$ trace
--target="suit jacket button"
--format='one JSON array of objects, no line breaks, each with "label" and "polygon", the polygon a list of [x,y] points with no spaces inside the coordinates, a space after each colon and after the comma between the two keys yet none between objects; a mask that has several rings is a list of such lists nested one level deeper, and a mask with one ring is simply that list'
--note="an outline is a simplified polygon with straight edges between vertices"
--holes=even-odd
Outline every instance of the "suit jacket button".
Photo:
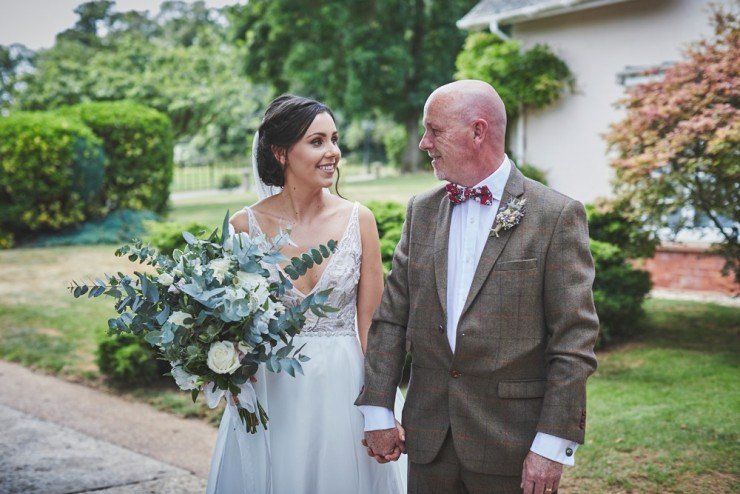
[{"label": "suit jacket button", "polygon": [[455,370],[451,370],[450,373],[451,377],[456,378],[460,377],[461,375],[461,373],[459,371]]},{"label": "suit jacket button", "polygon": [[570,448],[567,448],[565,452],[566,454],[566,456],[571,457],[573,454],[573,449],[569,447]]}]

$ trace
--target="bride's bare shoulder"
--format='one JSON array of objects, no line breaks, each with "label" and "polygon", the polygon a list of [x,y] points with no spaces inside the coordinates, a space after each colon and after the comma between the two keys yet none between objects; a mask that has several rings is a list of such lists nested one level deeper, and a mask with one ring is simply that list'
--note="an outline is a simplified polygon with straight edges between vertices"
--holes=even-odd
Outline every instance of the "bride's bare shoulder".
[{"label": "bride's bare shoulder", "polygon": [[247,211],[244,209],[238,211],[231,216],[229,221],[232,226],[236,232],[240,232],[249,233],[249,219]]}]

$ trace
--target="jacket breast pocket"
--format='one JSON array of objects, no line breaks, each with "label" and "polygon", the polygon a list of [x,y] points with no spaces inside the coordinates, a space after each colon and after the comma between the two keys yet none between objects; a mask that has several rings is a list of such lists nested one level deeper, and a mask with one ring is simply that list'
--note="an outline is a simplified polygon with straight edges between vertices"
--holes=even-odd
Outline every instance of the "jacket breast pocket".
[{"label": "jacket breast pocket", "polygon": [[512,381],[500,381],[498,384],[498,397],[508,399],[517,399],[540,398],[544,396],[546,388],[547,380],[520,380]]},{"label": "jacket breast pocket", "polygon": [[493,270],[496,271],[518,271],[534,269],[537,267],[538,262],[537,258],[532,258],[530,259],[526,259],[498,262],[494,265]]}]

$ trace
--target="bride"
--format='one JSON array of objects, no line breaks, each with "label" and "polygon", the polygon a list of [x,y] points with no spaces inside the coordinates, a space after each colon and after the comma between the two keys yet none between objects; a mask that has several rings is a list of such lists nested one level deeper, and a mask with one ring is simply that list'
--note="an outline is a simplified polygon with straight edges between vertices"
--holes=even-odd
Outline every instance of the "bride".
[{"label": "bride", "polygon": [[317,101],[285,94],[270,103],[255,140],[253,157],[259,177],[260,201],[236,213],[230,220],[235,231],[272,238],[281,230],[289,229],[293,245],[284,246],[283,254],[291,257],[332,239],[338,240],[338,248],[329,259],[309,270],[282,299],[284,304],[298,304],[305,297],[317,291],[333,288],[327,304],[340,310],[321,319],[309,313],[305,326],[293,342],[297,348],[306,343],[303,353],[311,358],[303,364],[304,376],[267,372],[261,367],[257,374],[256,393],[269,415],[268,431],[259,428],[256,435],[247,434],[230,402],[222,418],[208,481],[207,493],[291,494],[402,493],[406,490],[406,460],[381,464],[367,454],[361,442],[363,435],[363,416],[353,403],[363,384],[363,357],[372,316],[381,299],[383,278],[378,233],[371,210],[328,193],[325,189],[332,186],[341,155],[333,112]]}]

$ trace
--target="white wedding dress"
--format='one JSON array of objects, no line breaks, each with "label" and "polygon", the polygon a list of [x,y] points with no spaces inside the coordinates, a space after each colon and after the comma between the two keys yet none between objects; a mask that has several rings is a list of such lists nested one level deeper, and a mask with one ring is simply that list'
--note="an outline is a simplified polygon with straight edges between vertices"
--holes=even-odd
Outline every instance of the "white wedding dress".
[{"label": "white wedding dress", "polygon": [[[258,429],[257,435],[248,434],[232,406],[226,408],[219,430],[207,486],[207,493],[230,494],[398,494],[406,492],[406,455],[397,462],[379,464],[367,454],[361,443],[363,436],[363,415],[353,403],[363,384],[363,357],[356,329],[356,301],[362,252],[358,216],[358,204],[355,204],[344,234],[312,292],[333,288],[327,304],[340,310],[321,319],[308,312],[306,324],[294,341],[296,348],[306,343],[303,353],[311,358],[303,364],[304,375],[267,372],[261,365],[257,375],[256,394],[269,416],[268,430]],[[307,295],[293,287],[281,300],[286,304],[298,304]],[[250,234],[262,234],[252,210],[245,207],[249,220]],[[396,402],[396,417],[400,416],[403,401],[399,391]]]}]

